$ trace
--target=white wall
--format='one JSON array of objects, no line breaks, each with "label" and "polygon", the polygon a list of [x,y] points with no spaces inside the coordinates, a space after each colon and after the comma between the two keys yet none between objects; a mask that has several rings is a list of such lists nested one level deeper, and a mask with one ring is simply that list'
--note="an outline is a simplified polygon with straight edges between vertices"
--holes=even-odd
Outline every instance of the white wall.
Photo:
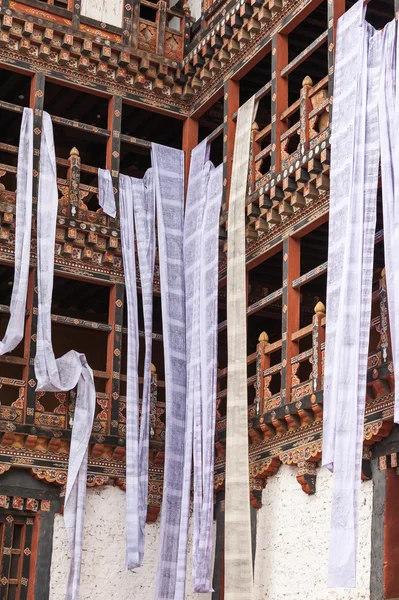
[{"label": "white wall", "polygon": [[325,469],[317,469],[316,495],[310,496],[305,494],[296,480],[296,468],[288,466],[282,466],[276,475],[268,479],[263,495],[263,506],[258,512],[255,572],[255,600],[359,600],[369,600],[372,500],[373,486],[372,481],[363,482],[361,486],[361,498],[357,576],[357,588],[353,590],[329,590],[326,585],[331,504],[331,474]]},{"label": "white wall", "polygon": [[[160,527],[160,518],[154,523],[147,524],[144,565],[134,573],[124,571],[125,535],[125,493],[116,487],[105,486],[101,488],[89,488],[87,494],[80,600],[96,600],[100,598],[116,600],[153,600],[155,588],[155,578]],[[50,589],[50,600],[64,600],[70,562],[63,517],[56,514],[54,529]],[[191,593],[191,584],[187,584],[186,600],[210,600],[210,595]]]},{"label": "white wall", "polygon": [[84,16],[89,17],[98,21],[119,27],[122,27],[123,15],[123,0],[82,0],[81,9],[81,14]]}]

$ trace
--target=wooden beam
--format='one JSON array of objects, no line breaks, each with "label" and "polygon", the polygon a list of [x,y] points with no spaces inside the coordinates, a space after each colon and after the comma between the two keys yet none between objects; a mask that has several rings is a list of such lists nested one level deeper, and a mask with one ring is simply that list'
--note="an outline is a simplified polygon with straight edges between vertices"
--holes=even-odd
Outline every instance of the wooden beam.
[{"label": "wooden beam", "polygon": [[281,72],[288,63],[288,38],[280,33],[273,35],[272,44],[272,131],[271,135],[272,149],[271,161],[272,171],[275,175],[281,171],[281,136],[287,129],[287,124],[281,120],[280,116],[288,106],[288,80],[282,77]]},{"label": "wooden beam", "polygon": [[189,175],[189,171],[192,151],[198,143],[198,120],[194,119],[190,117],[185,120],[183,124],[182,144],[182,148],[185,153],[185,189],[187,190],[188,179]]},{"label": "wooden beam", "polygon": [[281,355],[282,369],[281,373],[282,399],[283,404],[290,402],[291,384],[291,358],[298,354],[298,342],[292,339],[292,334],[299,330],[300,320],[300,293],[298,288],[293,288],[292,282],[300,276],[300,240],[292,237],[287,237],[283,243],[283,288],[282,311],[282,348]]}]

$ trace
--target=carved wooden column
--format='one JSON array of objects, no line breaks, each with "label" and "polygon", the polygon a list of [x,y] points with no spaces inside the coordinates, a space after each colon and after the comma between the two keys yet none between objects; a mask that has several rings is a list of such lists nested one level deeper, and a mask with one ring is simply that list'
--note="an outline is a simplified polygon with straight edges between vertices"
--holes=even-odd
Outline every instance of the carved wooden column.
[{"label": "carved wooden column", "polygon": [[258,339],[256,369],[257,378],[256,387],[256,399],[255,399],[257,415],[265,413],[264,396],[264,388],[265,384],[264,371],[270,367],[270,355],[265,353],[266,346],[269,344],[269,338],[266,332],[262,332]]}]

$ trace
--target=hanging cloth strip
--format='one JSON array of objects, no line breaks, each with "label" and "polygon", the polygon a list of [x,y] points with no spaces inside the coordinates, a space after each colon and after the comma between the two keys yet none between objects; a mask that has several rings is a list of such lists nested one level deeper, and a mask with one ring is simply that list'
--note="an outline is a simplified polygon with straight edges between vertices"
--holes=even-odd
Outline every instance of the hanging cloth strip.
[{"label": "hanging cloth strip", "polygon": [[210,146],[205,140],[192,151],[184,228],[184,256],[186,299],[187,387],[185,461],[184,488],[180,529],[178,573],[176,599],[184,600],[187,556],[187,538],[190,507],[191,462],[194,448],[194,523],[193,546],[193,591],[198,592],[212,592],[211,579],[213,519],[213,489],[214,443],[216,408],[217,331],[218,281],[218,244],[219,218],[223,185],[222,167],[215,169],[211,162],[206,162]]},{"label": "hanging cloth strip", "polygon": [[184,471],[186,412],[186,342],[185,297],[183,252],[184,186],[184,152],[156,144],[152,144],[151,150],[158,224],[158,242],[163,328],[165,373],[166,421],[165,457],[160,546],[155,596],[156,600],[175,600],[176,588]]},{"label": "hanging cloth strip", "polygon": [[[384,28],[384,33],[381,88],[380,89],[380,125],[382,189],[384,224],[384,247],[390,329],[390,338],[394,365],[395,387],[395,404],[394,419],[395,423],[399,423],[399,337],[397,329],[399,322],[399,260],[398,255],[399,237],[399,143],[397,136],[399,121],[399,45],[397,37],[397,21],[393,21]],[[384,356],[382,360],[387,361],[388,357]]]},{"label": "hanging cloth strip", "polygon": [[329,243],[327,295],[327,323],[324,394],[323,464],[334,471],[328,587],[355,587],[360,483],[366,389],[367,364],[370,322],[379,156],[378,101],[382,33],[374,30],[364,19],[363,1],[359,0],[340,20],[338,26],[331,150]]},{"label": "hanging cloth strip", "polygon": [[[148,479],[149,422],[152,342],[152,327],[153,287],[155,248],[155,200],[152,173],[150,169],[142,180],[120,175],[120,205],[121,235],[128,315],[128,348],[126,418],[127,423],[126,440],[126,494],[127,518],[126,569],[134,569],[143,563],[145,535],[145,526],[147,511]],[[136,230],[145,330],[145,344],[144,379],[142,401],[141,422],[139,435],[139,393],[138,370],[139,345],[134,226]]]},{"label": "hanging cloth strip", "polygon": [[98,170],[98,197],[100,206],[105,214],[114,218],[116,217],[116,205],[111,174],[109,170],[99,169]]},{"label": "hanging cloth strip", "polygon": [[228,357],[226,461],[225,506],[225,600],[253,600],[253,575],[251,537],[248,447],[247,365],[246,282],[245,247],[245,203],[250,147],[251,128],[254,116],[254,99],[253,97],[239,109],[235,139],[228,221],[227,286]]},{"label": "hanging cloth strip", "polygon": [[19,143],[17,173],[16,210],[14,280],[10,306],[10,317],[4,338],[0,342],[0,356],[14,350],[23,338],[24,330],[29,271],[32,221],[32,182],[33,160],[33,109],[24,108],[22,118]]},{"label": "hanging cloth strip", "polygon": [[37,380],[37,391],[61,392],[71,390],[77,386],[77,392],[68,468],[68,475],[64,508],[64,517],[71,557],[71,564],[67,588],[66,600],[78,600],[81,565],[88,454],[88,447],[94,416],[96,398],[93,374],[84,355],[71,351],[56,360],[53,351],[51,337],[51,307],[54,273],[54,255],[55,235],[58,200],[56,176],[56,163],[52,125],[50,116],[43,111],[42,139],[41,143],[37,227],[38,297],[37,353],[35,360],[35,369]]}]

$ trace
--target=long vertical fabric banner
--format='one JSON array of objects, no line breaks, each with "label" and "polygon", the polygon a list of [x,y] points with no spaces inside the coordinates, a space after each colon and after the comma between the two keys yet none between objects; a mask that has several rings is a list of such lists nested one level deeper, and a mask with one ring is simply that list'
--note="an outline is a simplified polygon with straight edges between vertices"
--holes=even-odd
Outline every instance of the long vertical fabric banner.
[{"label": "long vertical fabric banner", "polygon": [[4,338],[0,342],[0,355],[13,351],[22,340],[24,332],[25,317],[29,272],[32,219],[33,137],[33,109],[24,108],[21,127],[18,154],[16,202],[15,258],[14,263],[15,270],[13,287],[10,306],[10,317]]},{"label": "long vertical fabric banner", "polygon": [[166,410],[167,415],[166,424],[164,482],[161,521],[161,534],[156,586],[156,600],[174,600],[176,591],[180,524],[182,508],[182,497],[184,474],[186,412],[186,335],[183,245],[184,211],[184,152],[156,144],[152,144],[152,160],[158,224],[158,240],[164,347]]},{"label": "long vertical fabric banner", "polygon": [[252,123],[254,116],[254,96],[239,109],[235,141],[228,220],[227,283],[228,360],[227,393],[226,477],[225,488],[225,600],[253,600],[253,575],[251,537],[249,486],[247,381],[247,343],[246,289],[245,240],[245,204]]},{"label": "long vertical fabric banner", "polygon": [[177,592],[174,600],[184,600],[187,556],[187,538],[190,504],[191,464],[194,455],[194,516],[192,584],[194,592],[212,593],[211,578],[212,558],[214,441],[216,412],[217,330],[218,282],[218,242],[219,218],[223,185],[221,166],[215,169],[211,162],[206,160],[209,152],[209,144],[205,140],[192,151],[185,217],[184,238],[184,259],[186,292],[187,388],[185,466],[183,498],[180,530]]},{"label": "long vertical fabric banner", "polygon": [[331,173],[328,272],[327,293],[327,321],[324,396],[323,464],[334,472],[328,585],[331,587],[355,587],[360,483],[363,438],[369,332],[371,312],[372,281],[379,155],[378,102],[382,34],[365,23],[363,1],[359,0],[339,21],[337,43],[331,150]]},{"label": "long vertical fabric banner", "polygon": [[66,600],[78,600],[82,553],[83,533],[88,457],[88,445],[92,429],[96,400],[93,373],[84,355],[71,351],[55,360],[51,337],[51,307],[54,273],[54,251],[58,197],[56,175],[56,163],[52,125],[50,116],[43,111],[42,139],[41,143],[37,227],[38,307],[37,350],[35,361],[35,371],[37,379],[37,390],[55,392],[73,390],[77,385],[77,393],[68,467],[68,475],[64,508],[64,517],[71,558],[71,565],[67,587]]},{"label": "long vertical fabric banner", "polygon": [[[153,282],[155,253],[155,200],[152,173],[150,169],[142,180],[120,175],[120,204],[121,238],[126,291],[128,320],[127,379],[126,418],[127,416],[126,440],[126,569],[134,569],[143,563],[148,490],[149,415],[152,339]],[[144,378],[140,430],[139,427],[139,386],[138,371],[139,349],[138,315],[134,226],[136,230],[136,239],[140,272],[145,332],[145,343]]]}]

